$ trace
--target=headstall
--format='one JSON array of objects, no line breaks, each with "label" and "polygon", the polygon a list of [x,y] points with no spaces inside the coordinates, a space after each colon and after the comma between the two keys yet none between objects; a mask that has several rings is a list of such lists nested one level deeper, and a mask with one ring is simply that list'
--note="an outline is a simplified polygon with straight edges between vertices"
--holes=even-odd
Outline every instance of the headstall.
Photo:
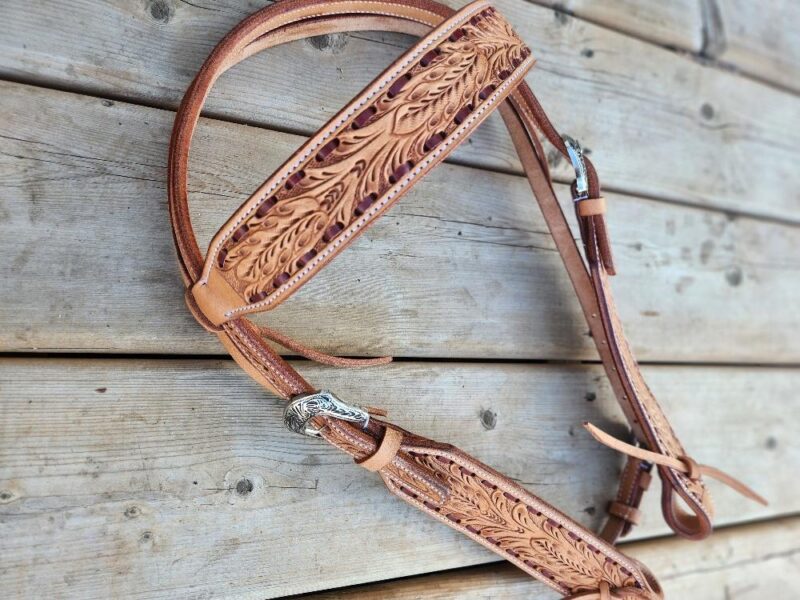
[{"label": "headstall", "polygon": [[[667,523],[681,537],[698,540],[711,534],[713,509],[702,475],[713,476],[760,503],[764,500],[735,479],[690,458],[643,379],[620,325],[607,280],[615,272],[604,218],[605,206],[596,172],[575,141],[558,134],[523,78],[535,62],[530,50],[494,7],[479,0],[457,11],[431,0],[284,0],[259,11],[235,27],[212,52],[189,87],[176,117],[169,155],[169,203],[172,226],[190,310],[206,329],[216,334],[235,360],[257,381],[288,402],[284,419],[290,430],[321,438],[353,457],[355,463],[378,474],[393,494],[493,551],[569,599],[652,599],[664,597],[656,580],[643,565],[621,553],[613,544],[640,520],[639,504],[655,466],[662,483],[662,512]],[[310,279],[471,134],[495,108],[500,111],[583,310],[603,364],[636,441],[628,445],[587,424],[595,439],[628,455],[616,498],[609,504],[607,524],[596,535],[506,477],[453,446],[420,437],[389,422],[382,410],[355,406],[308,383],[272,349],[267,339],[312,359],[339,366],[365,366],[387,363],[388,357],[362,360],[332,357],[306,347],[276,331],[253,324],[246,315],[276,307]],[[422,38],[324,126],[252,194],[214,236],[204,258],[198,246],[189,217],[187,193],[188,150],[204,101],[218,76],[245,58],[279,44],[321,34],[365,30],[404,32]],[[581,254],[554,193],[540,134],[572,163],[577,175],[572,192],[585,258]]]}]

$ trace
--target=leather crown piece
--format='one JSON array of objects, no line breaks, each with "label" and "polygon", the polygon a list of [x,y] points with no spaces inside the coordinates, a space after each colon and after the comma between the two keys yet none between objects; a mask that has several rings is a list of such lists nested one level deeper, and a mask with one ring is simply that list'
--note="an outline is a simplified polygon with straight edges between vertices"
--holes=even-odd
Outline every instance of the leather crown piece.
[{"label": "leather crown piece", "polygon": [[[230,32],[208,57],[188,90],[176,116],[169,156],[169,201],[171,221],[190,310],[206,329],[216,334],[235,360],[257,381],[288,401],[286,424],[295,431],[321,437],[379,476],[393,494],[493,551],[567,597],[587,599],[661,599],[659,584],[645,567],[613,547],[618,537],[627,534],[640,518],[639,505],[655,464],[662,483],[662,510],[667,523],[680,536],[699,540],[710,534],[713,509],[702,475],[714,476],[752,498],[764,501],[735,479],[690,459],[643,379],[621,328],[607,280],[615,271],[604,218],[605,206],[596,172],[575,141],[559,136],[523,78],[535,62],[530,50],[494,8],[480,0],[457,12],[432,0],[284,0],[255,13]],[[380,409],[354,407],[310,385],[269,346],[269,339],[312,359],[339,366],[364,366],[387,363],[387,357],[364,361],[327,356],[270,329],[255,326],[246,315],[278,306],[328,263],[437,164],[446,158],[493,110],[499,109],[578,297],[607,374],[636,440],[629,445],[586,425],[597,440],[630,456],[604,530],[596,535],[501,474],[454,447],[417,436],[389,422]],[[217,77],[244,59],[272,46],[324,33],[364,30],[396,31],[422,38],[314,135],[244,202],[214,237],[204,258],[197,244],[188,212],[187,184],[189,147],[204,102]],[[554,193],[540,135],[571,160],[576,172],[573,194],[585,258],[580,253]]]}]

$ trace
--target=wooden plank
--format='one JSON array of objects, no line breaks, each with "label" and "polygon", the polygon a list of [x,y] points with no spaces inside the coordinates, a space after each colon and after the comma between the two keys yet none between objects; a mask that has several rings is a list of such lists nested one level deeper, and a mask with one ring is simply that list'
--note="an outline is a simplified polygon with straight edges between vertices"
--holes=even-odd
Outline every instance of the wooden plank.
[{"label": "wooden plank", "polygon": [[[198,597],[265,598],[493,561],[495,556],[389,495],[376,478],[324,443],[291,434],[281,426],[281,403],[261,390],[230,361],[30,359],[0,361],[0,537],[4,559],[0,571],[0,585],[9,597],[151,598]],[[306,375],[354,402],[387,407],[394,422],[420,434],[456,444],[513,477],[592,528],[599,525],[606,500],[614,494],[621,457],[597,445],[578,425],[588,419],[622,436],[621,416],[598,366],[520,365],[404,362],[376,370],[345,371],[297,364]],[[800,370],[765,368],[647,367],[646,374],[694,457],[740,476],[771,500],[766,509],[712,483],[720,525],[797,512],[800,459],[796,422]],[[637,537],[664,534],[656,486],[643,507],[646,517]]]},{"label": "wooden plank", "polygon": [[573,16],[646,41],[693,52],[700,52],[703,44],[703,17],[700,0],[606,0],[599,2],[592,0],[527,0],[531,2],[554,9],[560,16],[555,17],[563,20],[568,16]]},{"label": "wooden plank", "polygon": [[[795,517],[721,530],[709,539],[701,543],[675,539],[648,541],[626,545],[625,550],[651,568],[662,583],[666,597],[684,600],[758,600],[765,598],[789,598],[800,586],[800,571],[796,557],[800,550],[800,519]],[[534,581],[507,562],[341,590],[303,595],[303,600],[400,600],[437,599],[481,600],[501,597],[505,600],[530,600],[553,597],[552,591]]]},{"label": "wooden plank", "polygon": [[[800,121],[800,99],[687,59],[665,49],[559,13],[517,0],[503,0],[498,5],[531,44],[540,62],[529,78],[558,127],[580,138],[593,154],[607,187],[615,190],[797,221],[798,159],[800,132],[786,124]],[[174,108],[203,59],[227,30],[264,2],[182,3],[160,0],[136,4],[79,0],[66,12],[53,0],[31,4],[17,0],[0,5],[0,22],[7,24],[0,36],[0,76],[134,100]],[[252,59],[225,75],[209,100],[209,114],[310,134],[409,44],[408,37],[358,34],[305,41]],[[455,158],[463,163],[518,172],[518,159],[498,118],[493,118]],[[553,153],[557,176],[566,181],[571,176],[568,166]]]},{"label": "wooden plank", "polygon": [[756,3],[746,0],[706,0],[710,4],[709,15],[716,38],[716,43],[709,55],[759,79],[775,83],[796,93],[800,92],[800,35],[794,25],[800,22],[800,4],[793,0],[782,0],[765,3]]},{"label": "wooden plank", "polygon": [[[166,211],[165,170],[166,145],[173,115],[163,111],[14,84],[0,84],[4,101],[0,109],[0,200],[3,218],[0,222],[0,277],[15,284],[0,287],[0,348],[6,351],[83,351],[179,353],[223,353],[220,345],[194,322],[185,307]],[[397,356],[592,359],[596,356],[574,294],[524,179],[445,164],[286,304],[262,317],[272,326],[329,351],[353,355],[392,354]],[[746,361],[788,363],[800,361],[800,315],[796,309],[799,228],[610,194],[610,225],[621,276],[614,281],[622,314],[640,358],[653,361]],[[192,166],[192,206],[202,246],[238,203],[301,142],[298,137],[208,120],[202,125]]]}]

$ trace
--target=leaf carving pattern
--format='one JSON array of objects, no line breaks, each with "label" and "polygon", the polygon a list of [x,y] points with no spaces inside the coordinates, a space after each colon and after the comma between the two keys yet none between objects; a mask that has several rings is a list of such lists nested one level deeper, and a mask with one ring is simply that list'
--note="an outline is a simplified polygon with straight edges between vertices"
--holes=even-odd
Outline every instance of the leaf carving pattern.
[{"label": "leaf carving pattern", "polygon": [[615,588],[641,588],[632,573],[606,555],[598,548],[530,505],[486,481],[470,469],[481,470],[464,459],[459,462],[422,453],[412,453],[413,458],[419,465],[432,471],[447,487],[449,492],[447,500],[437,511],[458,526],[477,533],[498,548],[501,552],[512,556],[537,572],[541,577],[573,593],[597,588],[598,581],[606,580]]},{"label": "leaf carving pattern", "polygon": [[275,205],[260,217],[255,210],[245,222],[243,237],[227,240],[221,269],[226,280],[246,299],[274,291],[276,277],[300,271],[297,260],[308,253],[318,253],[331,242],[322,238],[333,225],[343,230],[356,219],[356,207],[367,195],[383,196],[392,186],[390,178],[397,167],[410,162],[416,165],[428,152],[424,143],[438,133],[449,135],[458,125],[453,121],[460,109],[468,105],[478,106],[482,101],[478,95],[487,86],[501,84],[500,72],[511,73],[530,52],[505,21],[491,9],[477,22],[467,22],[460,28],[467,34],[454,41],[446,38],[437,48],[438,57],[430,64],[413,63],[406,72],[407,82],[396,94],[385,92],[374,101],[375,116],[362,127],[343,126],[336,137],[338,146],[320,162],[313,154],[295,168],[295,173],[303,173],[302,179],[290,189],[282,188],[269,198]]}]

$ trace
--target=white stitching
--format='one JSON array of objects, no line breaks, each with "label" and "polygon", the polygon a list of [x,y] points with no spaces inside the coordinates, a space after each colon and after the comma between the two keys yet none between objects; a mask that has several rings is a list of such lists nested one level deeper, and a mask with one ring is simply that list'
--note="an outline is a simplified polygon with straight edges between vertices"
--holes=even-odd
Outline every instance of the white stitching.
[{"label": "white stitching", "polygon": [[523,67],[534,60],[531,55],[526,60],[522,62],[515,73],[507,79],[483,105],[477,110],[456,130],[451,134],[448,140],[427,157],[386,195],[359,219],[354,222],[330,245],[303,269],[266,299],[258,303],[241,306],[230,310],[223,314],[227,318],[244,311],[252,311],[270,305],[283,295],[306,276],[323,260],[334,251],[377,213],[426,167],[441,154],[467,130],[475,120],[493,104],[497,99],[524,71]]},{"label": "white stitching", "polygon": [[[474,13],[484,9],[487,4],[481,4],[474,8],[427,40],[424,44],[414,51],[380,84],[372,84],[378,86],[349,109],[317,142],[310,145],[303,154],[290,166],[288,171],[274,181],[272,185],[255,200],[251,198],[246,203],[254,203],[230,225],[207,257],[201,278],[199,282],[202,286],[207,284],[208,276],[220,249],[243,220],[247,218],[268,195],[284,181],[294,173],[297,168],[304,161],[329,137],[339,130],[344,123],[361,107],[379,93],[400,74],[402,70],[431,45],[451,30],[464,22]],[[286,22],[283,26],[313,17],[308,15],[293,21]],[[336,14],[328,12],[316,16]],[[347,14],[355,11],[347,11],[340,14]],[[391,16],[404,16],[387,14]]]}]

